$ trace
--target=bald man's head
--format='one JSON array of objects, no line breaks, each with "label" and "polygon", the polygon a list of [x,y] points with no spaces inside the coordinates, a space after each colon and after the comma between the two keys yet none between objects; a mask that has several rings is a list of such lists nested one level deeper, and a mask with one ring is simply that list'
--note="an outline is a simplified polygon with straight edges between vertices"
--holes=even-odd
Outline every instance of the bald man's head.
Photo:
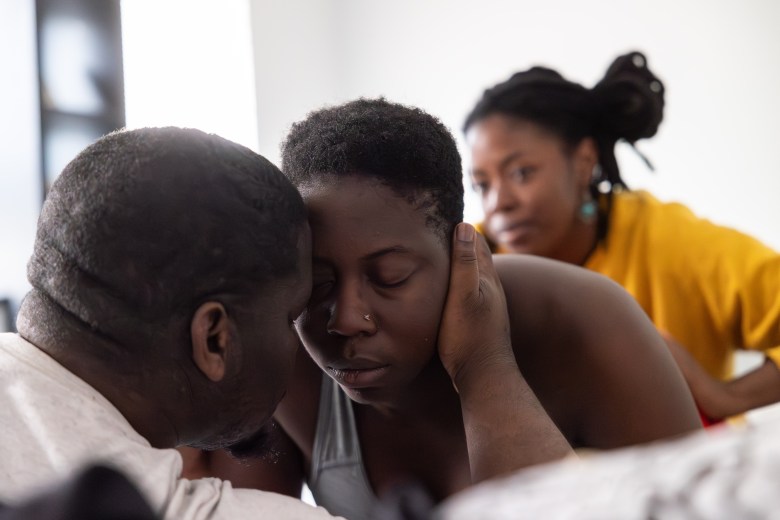
[{"label": "bald man's head", "polygon": [[301,197],[273,164],[246,148],[219,137],[191,129],[169,128],[149,128],[111,133],[84,150],[64,170],[53,185],[42,211],[32,257],[28,266],[28,278],[41,299],[55,305],[93,331],[113,338],[139,322],[150,328],[168,322],[172,316],[189,316],[200,303],[217,293],[250,294],[272,279],[290,274],[296,269],[299,232],[306,219]]}]

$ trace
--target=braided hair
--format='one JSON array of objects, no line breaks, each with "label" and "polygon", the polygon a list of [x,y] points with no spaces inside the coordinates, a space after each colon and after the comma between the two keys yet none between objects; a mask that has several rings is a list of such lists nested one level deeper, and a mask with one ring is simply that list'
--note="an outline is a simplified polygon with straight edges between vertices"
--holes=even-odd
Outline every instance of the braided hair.
[{"label": "braided hair", "polygon": [[[601,172],[592,179],[591,190],[595,198],[602,192],[606,195],[607,203],[604,217],[608,216],[613,188],[627,188],[620,174],[614,151],[617,141],[624,140],[633,145],[637,140],[655,135],[663,117],[665,85],[647,68],[647,60],[642,53],[634,51],[620,56],[614,60],[601,80],[591,89],[570,81],[554,70],[538,66],[513,74],[509,79],[486,90],[466,119],[463,129],[465,133],[472,125],[493,114],[500,114],[530,121],[543,127],[563,140],[567,150],[572,150],[586,137],[594,138],[599,152]],[[605,228],[598,231],[601,237],[607,233]],[[606,226],[607,218],[598,220]]]}]

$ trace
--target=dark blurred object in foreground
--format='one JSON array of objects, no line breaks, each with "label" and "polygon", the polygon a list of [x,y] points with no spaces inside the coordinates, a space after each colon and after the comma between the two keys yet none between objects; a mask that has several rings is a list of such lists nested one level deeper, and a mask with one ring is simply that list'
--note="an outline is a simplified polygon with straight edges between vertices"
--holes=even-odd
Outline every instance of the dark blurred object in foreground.
[{"label": "dark blurred object in foreground", "polygon": [[19,505],[12,507],[0,505],[0,520],[159,520],[135,486],[123,475],[116,470],[103,466],[90,466],[59,485],[31,498]]}]

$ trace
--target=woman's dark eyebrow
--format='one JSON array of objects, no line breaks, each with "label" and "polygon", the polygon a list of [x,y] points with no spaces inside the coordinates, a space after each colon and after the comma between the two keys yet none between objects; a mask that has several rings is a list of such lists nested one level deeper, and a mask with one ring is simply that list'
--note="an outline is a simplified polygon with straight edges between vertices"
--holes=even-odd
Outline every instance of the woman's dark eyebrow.
[{"label": "woman's dark eyebrow", "polygon": [[511,162],[520,158],[524,155],[522,151],[516,151],[506,156],[506,157],[501,160],[499,167],[500,170],[504,170]]},{"label": "woman's dark eyebrow", "polygon": [[398,245],[394,246],[387,247],[371,253],[363,257],[364,261],[377,259],[376,258],[390,254],[411,254],[412,252],[409,248]]},{"label": "woman's dark eyebrow", "polygon": [[[397,245],[387,247],[368,254],[361,258],[361,261],[369,261],[390,254],[413,254],[412,250],[403,246]],[[330,265],[331,263],[329,259],[317,256],[313,256],[312,259],[313,264],[321,264]]]},{"label": "woman's dark eyebrow", "polygon": [[[514,151],[502,159],[499,164],[499,170],[503,170],[513,161],[523,157],[524,153],[520,151]],[[474,169],[473,166],[470,170],[470,175],[473,177],[484,177],[485,175],[483,171],[479,169]]]}]

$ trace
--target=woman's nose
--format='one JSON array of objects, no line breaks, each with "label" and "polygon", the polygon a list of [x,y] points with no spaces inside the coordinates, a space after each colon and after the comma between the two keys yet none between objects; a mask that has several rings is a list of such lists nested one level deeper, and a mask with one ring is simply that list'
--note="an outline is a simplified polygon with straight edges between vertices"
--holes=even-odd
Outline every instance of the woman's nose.
[{"label": "woman's nose", "polygon": [[484,211],[487,214],[511,210],[519,204],[519,200],[509,184],[505,182],[498,181],[492,185],[484,200]]},{"label": "woman's nose", "polygon": [[376,332],[376,322],[367,303],[357,294],[352,295],[342,294],[332,303],[330,310],[330,316],[327,325],[327,331],[329,334],[350,337],[358,335],[370,335]]}]

